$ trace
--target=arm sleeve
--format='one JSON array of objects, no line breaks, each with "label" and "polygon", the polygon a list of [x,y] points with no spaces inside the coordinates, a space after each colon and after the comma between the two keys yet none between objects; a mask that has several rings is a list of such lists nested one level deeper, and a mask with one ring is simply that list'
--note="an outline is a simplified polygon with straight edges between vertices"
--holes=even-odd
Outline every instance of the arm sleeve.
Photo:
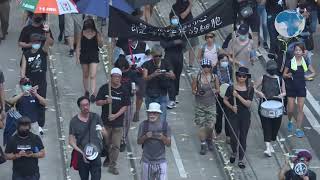
[{"label": "arm sleeve", "polygon": [[71,120],[69,124],[69,135],[75,135],[74,129],[73,126],[73,120]]},{"label": "arm sleeve", "polygon": [[39,149],[39,151],[45,148],[44,147],[44,146],[42,141],[39,136],[36,136],[35,141],[36,139],[36,144]]},{"label": "arm sleeve", "polygon": [[144,121],[142,121],[139,126],[138,132],[138,136],[136,137],[138,138],[142,137],[144,134],[143,129],[143,125]]},{"label": "arm sleeve", "polygon": [[13,139],[12,141],[13,137],[14,136],[10,137],[8,142],[7,143],[5,150],[5,153],[14,153],[14,143]]}]

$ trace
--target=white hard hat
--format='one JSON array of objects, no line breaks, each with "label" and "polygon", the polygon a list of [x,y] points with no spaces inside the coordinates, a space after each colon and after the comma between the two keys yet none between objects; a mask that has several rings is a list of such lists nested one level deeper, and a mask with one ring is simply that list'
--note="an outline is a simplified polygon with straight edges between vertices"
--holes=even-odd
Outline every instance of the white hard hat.
[{"label": "white hard hat", "polygon": [[84,152],[87,159],[91,161],[96,159],[99,153],[96,146],[93,144],[90,143],[86,145],[84,149]]},{"label": "white hard hat", "polygon": [[122,71],[118,68],[113,68],[111,71],[111,75],[114,74],[118,74],[122,76]]}]

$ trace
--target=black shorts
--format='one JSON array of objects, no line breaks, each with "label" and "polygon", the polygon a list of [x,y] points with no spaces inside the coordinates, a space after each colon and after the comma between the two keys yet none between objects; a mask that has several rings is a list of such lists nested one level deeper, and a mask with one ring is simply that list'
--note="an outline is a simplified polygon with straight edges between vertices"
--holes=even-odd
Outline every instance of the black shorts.
[{"label": "black shorts", "polygon": [[306,88],[289,88],[291,89],[287,89],[286,92],[287,97],[306,97]]},{"label": "black shorts", "polygon": [[80,56],[80,64],[88,64],[95,63],[99,63],[99,55],[97,54],[88,53],[84,55],[82,53]]}]

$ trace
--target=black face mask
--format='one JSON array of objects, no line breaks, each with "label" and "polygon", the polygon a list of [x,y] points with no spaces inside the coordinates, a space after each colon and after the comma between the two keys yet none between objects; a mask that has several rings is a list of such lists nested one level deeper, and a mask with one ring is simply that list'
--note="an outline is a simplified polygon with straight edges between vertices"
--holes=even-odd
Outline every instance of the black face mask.
[{"label": "black face mask", "polygon": [[276,75],[277,73],[277,69],[270,69],[272,70],[267,70],[267,73],[271,75]]},{"label": "black face mask", "polygon": [[27,137],[29,135],[30,131],[29,129],[25,130],[18,130],[18,135],[21,137]]},{"label": "black face mask", "polygon": [[36,17],[34,20],[34,22],[38,24],[42,23],[43,19],[42,17]]}]

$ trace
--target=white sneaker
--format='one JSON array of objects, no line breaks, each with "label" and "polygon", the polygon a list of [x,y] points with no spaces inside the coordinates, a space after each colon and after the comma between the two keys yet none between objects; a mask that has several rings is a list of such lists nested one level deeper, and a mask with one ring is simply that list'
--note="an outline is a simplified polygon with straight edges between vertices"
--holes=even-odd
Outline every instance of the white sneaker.
[{"label": "white sneaker", "polygon": [[271,152],[269,148],[267,148],[264,152],[265,155],[269,157],[273,157],[272,156]]},{"label": "white sneaker", "polygon": [[42,135],[44,134],[43,130],[39,125],[39,134]]},{"label": "white sneaker", "polygon": [[170,101],[167,106],[168,109],[172,109],[176,107],[176,103],[174,101]]},{"label": "white sneaker", "polygon": [[269,147],[271,153],[275,153],[275,151],[271,143]]}]

